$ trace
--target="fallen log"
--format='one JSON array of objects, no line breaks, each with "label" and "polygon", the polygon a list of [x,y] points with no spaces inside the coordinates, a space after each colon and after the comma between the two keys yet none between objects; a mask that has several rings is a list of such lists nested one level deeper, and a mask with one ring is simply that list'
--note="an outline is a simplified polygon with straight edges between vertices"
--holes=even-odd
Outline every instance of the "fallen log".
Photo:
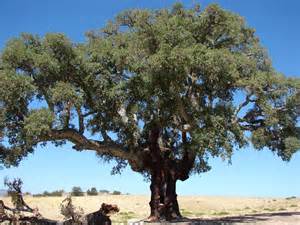
[{"label": "fallen log", "polygon": [[[103,203],[101,207],[98,211],[81,216],[83,217],[78,221],[74,221],[73,219],[69,219],[62,221],[51,220],[46,218],[34,216],[24,216],[20,215],[17,219],[15,217],[11,216],[10,216],[6,213],[2,214],[2,218],[0,213],[0,223],[1,222],[7,222],[7,224],[26,225],[111,225],[110,215],[119,211],[118,207],[116,205],[112,205]],[[4,205],[2,201],[0,199],[0,207],[2,202],[3,206]],[[0,208],[0,212],[1,212],[1,206]]]},{"label": "fallen log", "polygon": [[62,202],[61,207],[61,212],[65,219],[64,221],[57,221],[48,219],[43,217],[39,212],[37,208],[33,209],[24,201],[22,191],[22,181],[19,179],[14,179],[12,182],[5,178],[5,185],[9,187],[9,191],[8,192],[11,197],[12,202],[15,208],[7,207],[1,199],[0,202],[0,224],[5,224],[6,223],[12,225],[111,225],[111,221],[109,216],[117,212],[119,212],[119,208],[115,205],[107,204],[103,203],[98,211],[84,215],[83,211],[80,207],[76,207],[73,205],[71,196],[69,196]]}]

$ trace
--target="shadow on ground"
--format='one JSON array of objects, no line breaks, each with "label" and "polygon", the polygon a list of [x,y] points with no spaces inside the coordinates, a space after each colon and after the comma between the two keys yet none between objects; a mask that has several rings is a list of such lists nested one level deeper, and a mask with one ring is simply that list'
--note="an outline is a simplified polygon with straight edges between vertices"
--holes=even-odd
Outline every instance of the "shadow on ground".
[{"label": "shadow on ground", "polygon": [[255,214],[240,216],[226,217],[222,218],[206,219],[194,219],[190,220],[195,224],[214,224],[212,225],[234,224],[238,223],[239,224],[251,224],[259,222],[266,222],[276,220],[286,220],[285,216],[286,217],[291,217],[300,216],[300,212],[281,212],[279,213],[267,213]]},{"label": "shadow on ground", "polygon": [[144,222],[140,222],[128,223],[134,225],[147,225],[145,224],[154,225],[192,225],[248,225],[255,224],[270,225],[279,225],[283,224],[296,225],[300,225],[300,212],[280,212],[276,213],[270,213],[252,214],[240,216],[234,216],[218,218],[204,219],[205,218],[193,219],[184,219],[180,221],[168,222],[154,223]]}]

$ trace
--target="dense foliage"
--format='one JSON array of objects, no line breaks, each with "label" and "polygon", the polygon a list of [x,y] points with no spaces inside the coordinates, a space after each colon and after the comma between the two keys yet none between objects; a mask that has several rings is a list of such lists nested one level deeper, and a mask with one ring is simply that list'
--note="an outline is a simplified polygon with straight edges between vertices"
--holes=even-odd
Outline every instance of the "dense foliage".
[{"label": "dense foliage", "polygon": [[82,187],[74,186],[71,191],[71,196],[84,196],[84,193],[82,189],[80,188]]},{"label": "dense foliage", "polygon": [[116,191],[116,190],[112,192],[112,195],[121,195],[121,192],[120,191]]},{"label": "dense foliage", "polygon": [[87,195],[93,196],[97,196],[98,194],[98,192],[96,188],[95,187],[91,187],[93,188],[87,190]]},{"label": "dense foliage", "polygon": [[47,196],[52,197],[59,197],[63,196],[64,192],[65,194],[64,190],[58,190],[54,191],[50,191],[52,192],[44,191],[43,194],[38,194],[38,196],[42,196],[49,197]]}]

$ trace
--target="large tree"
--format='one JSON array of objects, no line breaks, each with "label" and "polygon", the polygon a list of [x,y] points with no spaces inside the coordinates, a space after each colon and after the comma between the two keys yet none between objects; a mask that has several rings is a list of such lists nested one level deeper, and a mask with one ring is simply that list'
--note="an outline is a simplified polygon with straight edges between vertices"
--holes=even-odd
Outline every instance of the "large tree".
[{"label": "large tree", "polygon": [[180,216],[176,192],[176,180],[185,181],[192,172],[201,173],[210,169],[207,160],[211,157],[220,157],[230,160],[234,150],[250,144],[257,149],[268,148],[287,162],[300,147],[299,113],[300,97],[300,83],[299,79],[284,76],[275,71],[266,52],[261,46],[254,30],[246,25],[243,18],[216,5],[210,5],[202,11],[198,5],[191,9],[186,9],[180,4],[175,4],[171,9],[149,10],[131,10],[121,13],[101,30],[87,33],[87,41],[83,43],[73,43],[63,34],[51,33],[41,37],[25,34],[8,42],[1,55],[0,68],[0,135],[2,143],[0,150],[0,161],[4,166],[17,165],[24,157],[33,152],[37,145],[51,142],[59,146],[67,142],[73,143],[73,148],[78,151],[93,150],[100,157],[118,162],[114,172],[118,172],[129,163],[132,169],[149,177],[151,184],[150,219],[155,220],[165,218],[169,220]]}]

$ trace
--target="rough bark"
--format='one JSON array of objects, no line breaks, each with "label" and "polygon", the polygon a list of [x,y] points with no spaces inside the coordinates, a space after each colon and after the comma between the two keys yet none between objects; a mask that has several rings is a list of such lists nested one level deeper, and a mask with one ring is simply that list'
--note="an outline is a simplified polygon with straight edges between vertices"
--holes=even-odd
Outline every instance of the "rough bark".
[{"label": "rough bark", "polygon": [[166,191],[165,202],[164,202],[166,210],[166,216],[167,220],[170,220],[180,218],[181,216],[177,199],[176,188],[176,180],[172,178],[169,178],[167,181]]},{"label": "rough bark", "polygon": [[176,183],[179,178],[180,170],[179,163],[177,159],[173,159],[170,152],[161,149],[158,143],[160,132],[158,128],[155,128],[151,130],[149,137],[149,145],[151,160],[150,172],[151,178],[151,183],[150,187],[151,193],[151,200],[149,204],[151,209],[149,219],[150,221],[169,220],[167,221],[180,218],[181,216],[177,199],[176,188]]},{"label": "rough bark", "polygon": [[150,187],[151,193],[151,200],[149,204],[151,209],[150,220],[157,220],[161,219],[164,215],[162,207],[163,205],[161,200],[162,196],[163,188],[163,170],[162,166],[163,162],[161,155],[159,146],[158,141],[160,133],[160,128],[156,127],[151,130],[151,131],[149,135],[149,145],[151,161],[151,183]]},{"label": "rough bark", "polygon": [[151,211],[150,215],[149,220],[153,221],[166,220],[171,220],[180,218],[181,216],[177,199],[176,188],[176,183],[177,179],[170,176],[169,172],[162,170],[162,173],[159,174],[153,173],[151,177],[151,183],[150,187],[151,193],[151,200],[149,204]]}]

